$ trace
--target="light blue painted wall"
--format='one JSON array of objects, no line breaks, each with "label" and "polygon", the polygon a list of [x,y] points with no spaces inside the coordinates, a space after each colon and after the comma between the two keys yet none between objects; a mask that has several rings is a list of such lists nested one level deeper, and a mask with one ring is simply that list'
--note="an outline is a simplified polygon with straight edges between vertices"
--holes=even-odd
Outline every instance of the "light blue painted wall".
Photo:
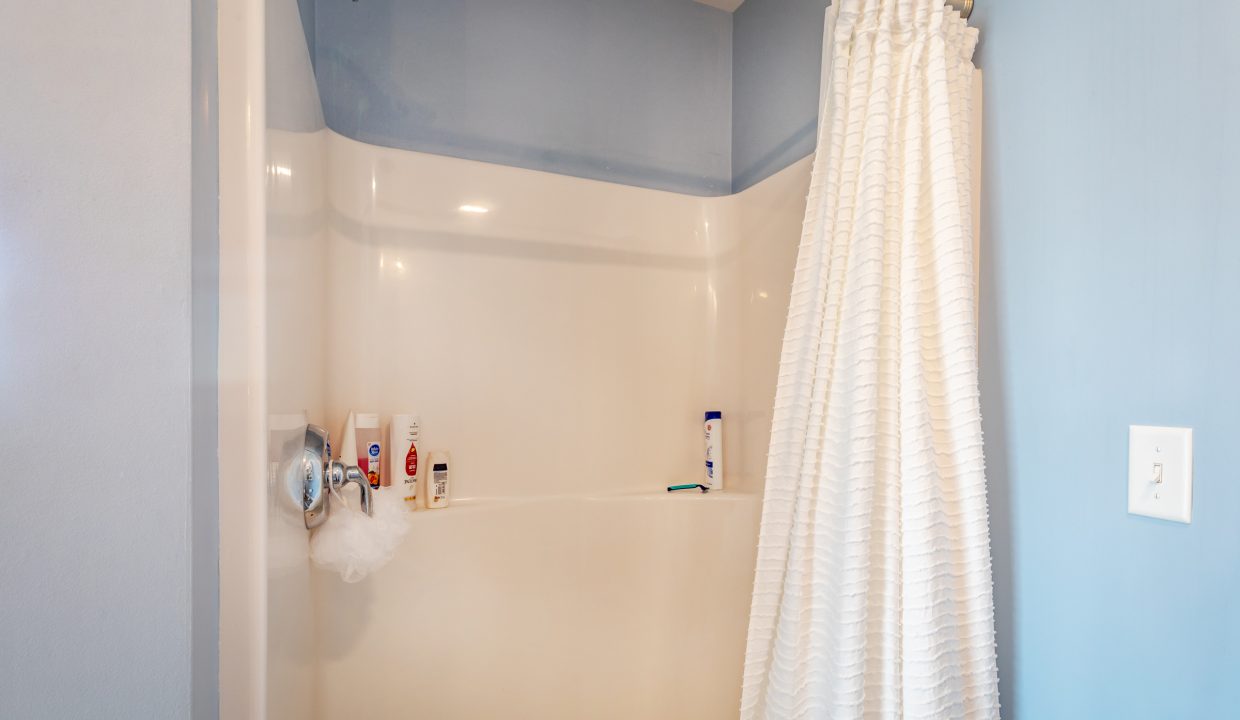
[{"label": "light blue painted wall", "polygon": [[733,51],[732,163],[734,193],[744,189],[813,152],[815,146],[823,30],[827,0],[746,0],[734,14]]},{"label": "light blue painted wall", "polygon": [[[1240,470],[1235,462],[1240,434],[1240,124],[1240,2],[1205,0],[1170,4],[1151,0],[1096,0],[1086,3],[979,0],[974,22],[983,32],[977,61],[986,72],[982,332],[982,393],[991,496],[1004,717],[1019,720],[1240,718]],[[1183,425],[1195,428],[1194,522],[1183,525],[1126,515],[1126,457],[1128,424]]]},{"label": "light blue painted wall", "polygon": [[372,143],[709,196],[742,190],[813,152],[823,20],[827,0],[748,0],[733,16],[686,0],[642,0],[620,3],[603,0],[467,0],[457,3],[374,1],[360,3],[299,1],[305,32],[316,66],[328,124],[340,133]]},{"label": "light blue painted wall", "polygon": [[333,0],[315,7],[316,68],[327,124],[340,133],[370,143],[702,195],[726,194],[731,189],[731,14],[686,0],[366,0],[357,3]]}]

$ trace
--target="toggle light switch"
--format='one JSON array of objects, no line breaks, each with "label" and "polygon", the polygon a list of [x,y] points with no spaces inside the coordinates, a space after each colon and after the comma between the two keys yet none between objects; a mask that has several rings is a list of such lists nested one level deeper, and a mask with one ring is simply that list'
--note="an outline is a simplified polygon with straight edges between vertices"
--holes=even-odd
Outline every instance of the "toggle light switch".
[{"label": "toggle light switch", "polygon": [[1128,513],[1187,523],[1191,521],[1192,485],[1192,430],[1188,428],[1130,426]]}]

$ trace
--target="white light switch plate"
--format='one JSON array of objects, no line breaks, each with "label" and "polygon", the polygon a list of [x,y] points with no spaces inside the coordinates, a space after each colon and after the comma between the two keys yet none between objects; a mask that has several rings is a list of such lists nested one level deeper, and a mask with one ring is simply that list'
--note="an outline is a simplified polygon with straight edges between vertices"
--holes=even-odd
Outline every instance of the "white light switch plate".
[{"label": "white light switch plate", "polygon": [[1130,426],[1129,451],[1128,513],[1187,523],[1191,522],[1192,492],[1192,428],[1180,428],[1144,426]]}]

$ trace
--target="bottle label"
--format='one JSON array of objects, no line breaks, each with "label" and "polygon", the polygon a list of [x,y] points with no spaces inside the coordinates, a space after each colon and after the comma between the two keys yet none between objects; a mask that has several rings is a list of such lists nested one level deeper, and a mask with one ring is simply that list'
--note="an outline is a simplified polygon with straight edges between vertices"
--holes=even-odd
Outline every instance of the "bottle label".
[{"label": "bottle label", "polygon": [[374,489],[380,488],[380,463],[381,445],[377,442],[368,443],[366,456],[367,460],[367,466],[365,470],[370,486]]},{"label": "bottle label", "polygon": [[405,467],[406,483],[416,483],[416,479],[418,468],[418,457],[416,448],[416,444],[411,443],[405,459]]},{"label": "bottle label", "polygon": [[448,470],[446,464],[435,464],[432,470],[432,497],[436,500],[447,496]]},{"label": "bottle label", "polygon": [[707,483],[713,485],[716,475],[712,437],[715,431],[715,422],[709,419],[705,424],[705,463]]}]

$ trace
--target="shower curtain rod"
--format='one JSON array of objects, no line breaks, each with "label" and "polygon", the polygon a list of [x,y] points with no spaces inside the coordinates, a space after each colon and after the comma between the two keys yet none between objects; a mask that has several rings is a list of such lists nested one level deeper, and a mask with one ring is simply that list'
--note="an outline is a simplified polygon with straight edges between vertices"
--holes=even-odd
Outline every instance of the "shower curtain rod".
[{"label": "shower curtain rod", "polygon": [[[966,19],[970,17],[974,4],[974,0],[946,0],[946,3],[954,9],[960,12],[961,16]],[[353,0],[353,2],[358,2],[358,0]]]},{"label": "shower curtain rod", "polygon": [[956,10],[960,12],[961,16],[966,19],[970,17],[974,4],[974,0],[947,0],[947,4]]}]

